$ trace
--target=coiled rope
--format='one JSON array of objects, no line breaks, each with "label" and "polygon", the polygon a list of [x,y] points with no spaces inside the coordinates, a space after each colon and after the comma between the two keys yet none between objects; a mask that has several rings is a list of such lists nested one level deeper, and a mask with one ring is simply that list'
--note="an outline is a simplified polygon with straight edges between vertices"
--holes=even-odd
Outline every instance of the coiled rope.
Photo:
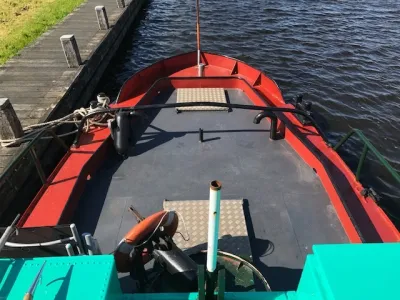
[{"label": "coiled rope", "polygon": [[[9,147],[18,145],[32,140],[44,130],[53,130],[64,124],[75,124],[77,128],[83,118],[85,122],[82,130],[87,133],[92,126],[96,126],[107,127],[107,120],[114,118],[114,113],[95,114],[91,117],[85,118],[87,116],[101,110],[109,109],[110,99],[102,93],[97,96],[97,102],[93,101],[87,109],[83,107],[75,110],[71,113],[61,118],[46,122],[30,125],[23,128],[24,134],[22,137],[10,139],[0,139],[1,147]],[[56,135],[59,137],[65,137],[77,133],[78,129],[65,133]],[[39,139],[52,139],[52,136],[44,136]]]}]

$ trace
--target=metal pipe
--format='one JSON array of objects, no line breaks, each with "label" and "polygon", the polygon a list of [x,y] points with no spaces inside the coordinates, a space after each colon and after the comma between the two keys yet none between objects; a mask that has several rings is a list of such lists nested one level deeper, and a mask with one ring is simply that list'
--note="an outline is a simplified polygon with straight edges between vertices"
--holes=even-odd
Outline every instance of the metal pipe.
[{"label": "metal pipe", "polygon": [[7,227],[2,235],[0,239],[0,252],[3,248],[5,244],[6,245],[8,239],[11,235],[13,232],[14,227],[18,220],[20,216],[20,214],[18,214],[13,221],[10,226]]},{"label": "metal pipe", "polygon": [[270,139],[273,140],[277,140],[277,117],[275,116],[270,118],[271,122],[270,133]]},{"label": "metal pipe", "polygon": [[203,135],[203,129],[201,128],[199,128],[199,142],[202,143],[203,143],[204,140]]},{"label": "metal pipe", "polygon": [[362,154],[359,160],[359,161],[356,172],[356,177],[357,181],[359,181],[361,173],[361,170],[369,150],[367,144],[364,144],[364,146]]},{"label": "metal pipe", "polygon": [[204,73],[203,74],[204,70],[205,64],[201,63],[199,64],[198,65],[198,77],[202,77]]},{"label": "metal pipe", "polygon": [[219,233],[220,211],[220,200],[221,202],[220,194],[222,185],[219,181],[215,180],[210,183],[209,213],[208,230],[207,262],[207,272],[214,272],[216,268],[217,261],[218,241]]},{"label": "metal pipe", "polygon": [[254,124],[259,124],[262,119],[267,117],[270,118],[271,122],[270,133],[270,139],[272,140],[276,140],[277,138],[277,119],[276,115],[273,112],[263,111],[256,115],[256,116],[253,121]]},{"label": "metal pipe", "polygon": [[138,223],[139,223],[145,219],[132,205],[127,209],[136,217]]},{"label": "metal pipe", "polygon": [[68,256],[75,256],[75,255],[72,245],[69,243],[65,245],[65,246]]},{"label": "metal pipe", "polygon": [[100,246],[97,240],[97,239],[92,236],[92,240],[94,245],[95,253],[96,254],[100,255],[102,254]]},{"label": "metal pipe", "polygon": [[91,235],[90,233],[84,233],[83,235],[82,233],[83,242],[84,240],[87,252],[88,255],[94,255],[94,244],[92,240]]},{"label": "metal pipe", "polygon": [[49,133],[50,133],[53,138],[59,143],[64,150],[68,151],[69,149],[69,148],[61,138],[56,134],[55,134],[53,130],[49,129],[48,132]]},{"label": "metal pipe", "polygon": [[201,58],[200,41],[200,18],[199,14],[200,14],[199,0],[197,0],[196,3],[196,25],[197,43],[197,65],[200,66]]},{"label": "metal pipe", "polygon": [[6,242],[5,246],[10,247],[24,248],[31,247],[38,247],[51,246],[61,244],[69,241],[73,241],[74,239],[73,237],[69,237],[69,238],[60,239],[48,242],[40,243],[34,243],[28,244],[18,243]]},{"label": "metal pipe", "polygon": [[81,240],[80,238],[75,224],[70,224],[70,228],[73,236],[73,238],[75,241],[76,242],[79,254],[84,254]]},{"label": "metal pipe", "polygon": [[43,169],[35,151],[33,147],[30,150],[31,156],[33,160],[34,164],[36,168],[42,183],[43,184],[47,183],[46,182],[46,177],[44,173]]},{"label": "metal pipe", "polygon": [[92,117],[100,114],[117,112],[118,111],[132,111],[153,110],[170,108],[189,107],[205,106],[224,107],[232,109],[236,109],[257,110],[273,112],[285,112],[302,115],[309,119],[316,130],[323,140],[328,144],[328,139],[313,118],[303,111],[296,109],[284,107],[270,107],[260,106],[241,104],[223,103],[217,102],[188,102],[186,103],[169,103],[161,104],[141,105],[129,107],[121,108],[112,108],[99,110],[91,113],[83,117],[80,121],[77,134],[73,143],[74,147],[79,147],[78,143],[86,120]]},{"label": "metal pipe", "polygon": [[354,130],[352,130],[346,134],[334,147],[333,149],[336,151],[351,137],[354,133]]}]

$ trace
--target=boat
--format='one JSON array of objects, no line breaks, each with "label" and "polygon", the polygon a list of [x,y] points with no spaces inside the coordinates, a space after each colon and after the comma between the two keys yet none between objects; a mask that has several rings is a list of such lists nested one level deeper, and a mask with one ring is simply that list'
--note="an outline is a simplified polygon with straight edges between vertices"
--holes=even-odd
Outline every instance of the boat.
[{"label": "boat", "polygon": [[[398,260],[400,233],[388,216],[380,207],[373,190],[362,185],[359,180],[367,152],[375,154],[398,180],[398,175],[359,130],[354,129],[334,146],[313,118],[312,105],[299,96],[293,104],[285,101],[276,82],[262,72],[237,59],[200,50],[200,26],[197,20],[197,50],[161,60],[136,73],[123,84],[116,100],[111,103],[106,95],[100,94],[97,100],[77,122],[77,132],[74,142],[47,179],[42,173],[43,185],[37,194],[11,225],[0,230],[0,271],[0,297],[19,300],[26,293],[39,299],[336,299],[373,299],[396,295],[395,285],[387,284],[395,277]],[[355,175],[336,152],[351,136],[361,139],[365,146]],[[24,150],[21,156],[48,134],[47,124]]]}]

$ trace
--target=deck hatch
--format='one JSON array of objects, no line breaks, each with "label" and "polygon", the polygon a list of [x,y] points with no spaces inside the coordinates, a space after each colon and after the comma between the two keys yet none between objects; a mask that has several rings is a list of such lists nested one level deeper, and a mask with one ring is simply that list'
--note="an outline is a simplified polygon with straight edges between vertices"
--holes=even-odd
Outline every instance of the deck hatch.
[{"label": "deck hatch", "polygon": [[[212,102],[227,103],[226,95],[223,88],[177,88],[177,103],[196,102]],[[183,107],[177,108],[177,111],[226,111],[229,109],[226,107],[202,106],[195,107]]]},{"label": "deck hatch", "polygon": [[[174,240],[178,247],[185,249],[190,253],[194,253],[198,251],[207,249],[208,219],[209,200],[191,200],[177,201],[165,200],[162,207],[166,210],[173,210],[179,212],[179,218],[184,218],[184,222],[180,220],[177,231],[181,233],[187,238],[187,233],[184,225],[186,225],[190,238],[187,242],[179,233],[174,236]],[[221,215],[219,233],[219,244],[218,246],[220,250],[236,254],[251,259],[251,252],[250,243],[247,230],[243,208],[243,199],[239,200],[221,200]]]}]

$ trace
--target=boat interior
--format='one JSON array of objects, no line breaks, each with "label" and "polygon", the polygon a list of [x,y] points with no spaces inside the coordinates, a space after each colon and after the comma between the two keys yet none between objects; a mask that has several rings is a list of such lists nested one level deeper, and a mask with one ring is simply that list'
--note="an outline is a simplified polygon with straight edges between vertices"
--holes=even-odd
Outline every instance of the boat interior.
[{"label": "boat interior", "polygon": [[[208,182],[217,179],[222,183],[221,199],[244,199],[243,208],[253,261],[269,282],[273,290],[294,290],[297,286],[306,255],[311,252],[312,244],[347,243],[348,239],[324,188],[317,175],[287,143],[284,139],[270,140],[270,123],[266,118],[256,125],[253,121],[258,111],[237,109],[181,111],[171,108],[145,111],[146,116],[132,128],[135,138],[127,157],[123,158],[114,151],[109,152],[103,164],[88,181],[75,213],[73,220],[80,232],[89,232],[96,238],[103,253],[111,253],[129,230],[136,224],[136,220],[128,210],[129,206],[134,206],[142,215],[147,216],[163,209],[163,199],[178,200],[208,200]],[[253,104],[241,89],[223,89],[225,100],[232,104]],[[169,89],[161,92],[151,100],[151,104],[176,103],[180,89]]]}]

